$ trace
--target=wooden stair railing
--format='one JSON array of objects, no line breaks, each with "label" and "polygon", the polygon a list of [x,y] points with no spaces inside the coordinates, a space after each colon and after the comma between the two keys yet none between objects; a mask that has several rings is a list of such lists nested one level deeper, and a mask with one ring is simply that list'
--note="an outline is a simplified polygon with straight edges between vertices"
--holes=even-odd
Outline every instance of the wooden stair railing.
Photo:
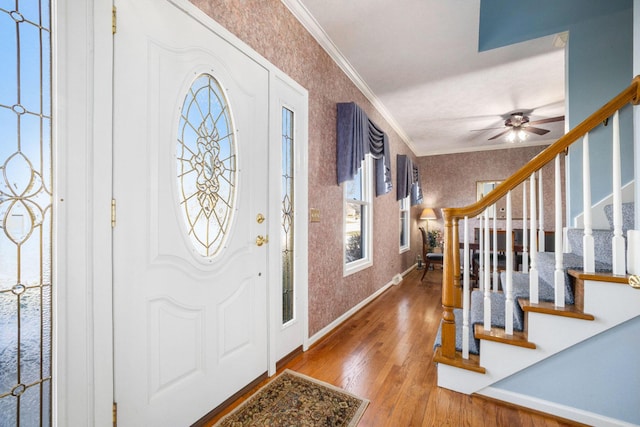
[{"label": "wooden stair railing", "polygon": [[442,300],[443,309],[442,322],[442,339],[441,348],[437,355],[437,362],[451,364],[455,366],[461,364],[456,351],[456,336],[454,308],[461,307],[462,295],[460,279],[459,220],[477,216],[505,196],[528,178],[547,164],[553,161],[559,154],[567,152],[568,147],[609,118],[617,111],[629,103],[636,105],[640,104],[640,75],[634,78],[629,86],[610,101],[554,143],[541,152],[524,166],[477,202],[462,208],[446,208],[442,209],[444,220],[444,262]]}]

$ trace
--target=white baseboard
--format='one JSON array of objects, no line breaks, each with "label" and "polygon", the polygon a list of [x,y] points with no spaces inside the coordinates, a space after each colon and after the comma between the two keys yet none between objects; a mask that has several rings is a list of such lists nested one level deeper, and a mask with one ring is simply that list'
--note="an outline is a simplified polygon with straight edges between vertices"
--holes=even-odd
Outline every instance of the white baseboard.
[{"label": "white baseboard", "polygon": [[403,278],[405,276],[418,267],[418,265],[419,264],[415,263],[403,272],[402,273]]},{"label": "white baseboard", "polygon": [[539,411],[566,419],[576,421],[584,424],[602,427],[632,427],[637,425],[620,420],[568,406],[522,394],[509,391],[493,387],[487,387],[476,393],[478,394],[502,401],[514,404],[523,407]]},{"label": "white baseboard", "polygon": [[[362,308],[380,295],[390,287],[399,284],[403,277],[412,271],[417,267],[417,263],[411,266],[401,274],[396,274],[393,279],[367,298],[349,310],[312,336],[307,339],[303,347],[305,351],[316,342],[322,338]],[[398,276],[401,276],[399,282],[394,283]]]}]

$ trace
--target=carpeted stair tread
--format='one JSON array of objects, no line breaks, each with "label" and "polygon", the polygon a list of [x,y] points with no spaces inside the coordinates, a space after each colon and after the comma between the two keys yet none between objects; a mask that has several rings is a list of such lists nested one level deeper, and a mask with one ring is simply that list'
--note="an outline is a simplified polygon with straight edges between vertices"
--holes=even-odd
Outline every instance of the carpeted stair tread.
[{"label": "carpeted stair tread", "polygon": [[[568,269],[574,269],[583,270],[583,257],[572,253],[563,253],[563,268],[565,280],[565,304],[575,304],[574,297],[571,288],[570,283],[570,277],[568,273]],[[554,283],[555,279],[555,252],[538,252],[538,258],[537,267],[540,280],[550,284]],[[611,265],[595,260],[595,267],[596,271],[601,272],[611,271]],[[596,256],[598,255],[596,250]]]},{"label": "carpeted stair tread", "polygon": [[[613,230],[601,230],[595,229],[591,231],[594,242],[594,247],[597,254],[597,261],[607,265],[613,265],[611,250],[598,250],[601,248],[612,248]],[[568,228],[567,231],[567,238],[571,253],[580,257],[583,257],[584,253],[583,241],[584,233],[584,229]]]},{"label": "carpeted stair tread", "polygon": [[[530,294],[529,273],[514,272],[512,278],[513,299],[516,301],[514,312],[514,316],[518,315],[524,325],[524,312],[519,304],[517,303],[519,299],[529,299]],[[548,301],[553,302],[555,299],[554,287],[543,280],[539,279],[538,293],[539,301]],[[502,287],[506,287],[506,272],[501,272],[500,278]]]},{"label": "carpeted stair tread", "polygon": [[[513,272],[512,277],[512,286],[514,299],[521,298],[529,298],[530,293],[529,274],[520,272]],[[540,300],[549,301],[554,301],[554,287],[544,280],[539,278],[538,294]],[[500,276],[501,288],[506,289],[506,272],[501,272]]]},{"label": "carpeted stair tread", "polygon": [[[528,298],[529,294],[529,275],[524,273],[514,272],[513,278],[514,322],[514,331],[520,332],[524,330],[524,312],[517,302],[519,298]],[[492,327],[504,328],[505,308],[506,296],[501,292],[491,292],[490,294],[492,309]],[[470,321],[471,331],[473,331],[474,324],[484,324],[484,294],[478,290],[474,290],[471,294]],[[463,316],[462,309],[454,309],[454,313],[456,326],[456,349],[462,352],[462,330]],[[554,297],[554,292],[552,287],[544,281],[540,281],[539,288],[539,300],[553,301]],[[479,340],[473,335],[471,335],[469,347],[471,354],[479,354]],[[434,349],[441,346],[441,326],[440,324],[434,343]],[[502,271],[501,276],[502,283],[506,283],[506,273]]]},{"label": "carpeted stair tread", "polygon": [[[505,327],[505,309],[506,295],[501,292],[490,292],[491,310],[491,325],[503,328]],[[476,290],[471,293],[470,324],[484,324],[484,292]],[[513,329],[521,332],[524,328],[524,318],[522,312],[518,313],[517,304],[515,302],[513,315]],[[513,301],[516,302],[515,294]]]},{"label": "carpeted stair tread", "polygon": [[[634,202],[627,202],[622,204],[621,208],[622,214],[622,231],[625,236],[628,230],[635,228],[634,224],[635,220],[635,207]],[[605,205],[603,209],[609,223],[610,229],[614,229],[613,204]]]},{"label": "carpeted stair tread", "polygon": [[[453,310],[455,318],[456,340],[456,351],[462,351],[462,337],[463,315],[463,310],[457,308]],[[473,335],[473,325],[470,321],[470,329],[469,352],[472,354],[479,355],[479,340],[475,339]],[[434,351],[441,346],[442,340],[441,334],[442,328],[442,322],[441,320],[436,337],[434,341]]]}]

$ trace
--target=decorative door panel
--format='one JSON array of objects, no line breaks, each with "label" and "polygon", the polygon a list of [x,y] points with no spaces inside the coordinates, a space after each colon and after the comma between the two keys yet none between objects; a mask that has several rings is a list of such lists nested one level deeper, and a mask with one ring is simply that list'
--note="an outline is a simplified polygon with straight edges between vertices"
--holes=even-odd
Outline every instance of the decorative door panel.
[{"label": "decorative door panel", "polygon": [[254,218],[267,209],[268,72],[211,30],[166,0],[117,0],[118,30],[115,36],[114,133],[114,196],[117,206],[117,224],[114,230],[114,311],[115,387],[119,425],[190,425],[267,370],[267,321],[266,246],[256,246],[256,237],[267,233],[266,223],[258,223]]}]

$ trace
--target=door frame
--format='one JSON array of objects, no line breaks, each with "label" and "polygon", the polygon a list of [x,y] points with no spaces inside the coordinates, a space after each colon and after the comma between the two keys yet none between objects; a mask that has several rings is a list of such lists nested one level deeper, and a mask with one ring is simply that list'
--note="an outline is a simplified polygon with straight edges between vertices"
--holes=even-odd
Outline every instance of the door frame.
[{"label": "door frame", "polygon": [[[95,0],[79,4],[70,0],[52,0],[52,17],[54,33],[52,53],[53,60],[52,81],[53,104],[56,115],[53,120],[54,196],[53,261],[54,304],[53,375],[53,425],[80,425],[111,426],[113,409],[113,313],[111,217],[112,185],[113,59],[112,0]],[[304,127],[304,139],[299,144],[296,163],[301,173],[296,179],[297,237],[296,276],[302,301],[300,314],[304,323],[303,346],[308,347],[307,272],[308,230],[308,183],[306,169],[308,158],[307,117],[299,124]],[[271,88],[276,77],[302,93],[308,105],[308,91],[187,0],[167,0],[238,48],[268,70]],[[275,331],[269,327],[269,375],[275,374]],[[281,169],[279,157],[269,159],[270,180]],[[279,245],[269,245],[269,260],[279,258]],[[269,127],[276,126],[277,113],[269,116]],[[279,221],[269,221],[270,234],[275,229]],[[269,271],[269,278],[279,274]],[[268,312],[269,319],[273,319],[273,312]]]},{"label": "door frame", "polygon": [[111,426],[113,394],[111,255],[111,222],[112,60],[112,0],[97,0],[77,3],[70,0],[52,0],[52,87],[54,116],[52,121],[54,182],[53,207],[53,336],[53,425],[84,425]]},{"label": "door frame", "polygon": [[282,297],[281,250],[280,244],[282,211],[281,198],[282,166],[282,108],[285,107],[294,112],[294,221],[293,225],[294,235],[294,301],[296,316],[296,322],[300,322],[302,330],[299,343],[306,351],[309,345],[308,322],[308,226],[309,222],[308,195],[308,92],[285,74],[277,71],[270,73],[270,100],[269,189],[278,189],[276,194],[271,194],[269,200],[269,234],[273,243],[269,248],[269,281],[271,285],[269,291],[270,326],[269,351],[269,376],[275,374],[278,360],[277,347],[278,334],[287,333],[281,322],[282,316],[275,308],[281,306]]}]

